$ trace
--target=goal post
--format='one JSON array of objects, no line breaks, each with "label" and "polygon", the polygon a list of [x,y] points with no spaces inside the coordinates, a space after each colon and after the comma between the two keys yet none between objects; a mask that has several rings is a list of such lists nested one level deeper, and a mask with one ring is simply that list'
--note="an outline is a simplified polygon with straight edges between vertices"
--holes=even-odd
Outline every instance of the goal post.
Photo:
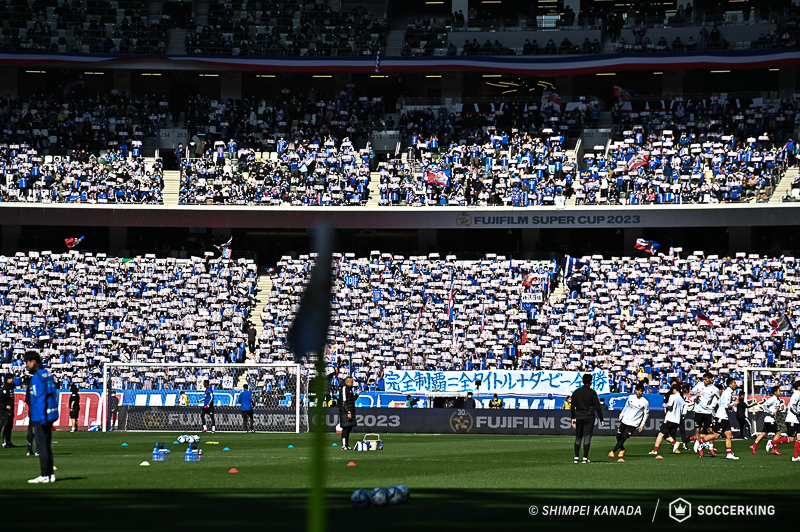
[{"label": "goal post", "polygon": [[[800,368],[744,367],[743,371],[744,379],[744,392],[746,401],[755,402],[760,386],[766,388],[764,395],[769,396],[774,385],[781,385],[782,399],[786,400],[792,393],[792,383],[800,377]],[[747,418],[753,434],[762,432],[765,413],[758,403],[747,409]],[[782,410],[776,415],[776,421],[780,426],[784,423],[786,411]],[[769,377],[773,381],[769,386],[765,381]]]},{"label": "goal post", "polygon": [[[102,430],[199,432],[202,428],[201,414],[205,392],[204,381],[208,380],[214,395],[214,411],[216,431],[245,431],[239,400],[246,383],[253,396],[253,418],[255,430],[263,432],[304,432],[308,430],[308,376],[301,364],[280,362],[267,364],[161,363],[114,362],[104,364],[100,416]],[[119,406],[115,413],[108,411],[113,390]]]}]

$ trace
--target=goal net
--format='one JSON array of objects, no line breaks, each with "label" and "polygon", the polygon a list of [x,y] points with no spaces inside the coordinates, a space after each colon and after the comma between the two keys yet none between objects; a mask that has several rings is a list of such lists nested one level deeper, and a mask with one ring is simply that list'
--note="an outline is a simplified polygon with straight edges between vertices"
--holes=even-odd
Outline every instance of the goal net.
[{"label": "goal net", "polygon": [[[762,433],[766,413],[761,404],[772,395],[772,390],[775,386],[779,386],[781,391],[781,398],[786,406],[792,394],[792,383],[800,378],[800,368],[781,368],[747,367],[744,371],[744,393],[749,406],[747,410],[747,419],[750,426],[750,433],[746,436],[752,436]],[[787,409],[783,407],[774,418],[782,432],[786,432],[785,421]]]},{"label": "goal net", "polygon": [[103,430],[200,432],[203,426],[201,415],[205,393],[204,383],[207,379],[214,394],[214,424],[217,431],[245,431],[239,399],[246,383],[253,396],[253,421],[255,430],[265,432],[308,432],[308,377],[299,364],[285,363],[257,364],[125,363],[106,363],[103,369],[103,396],[101,401]]}]

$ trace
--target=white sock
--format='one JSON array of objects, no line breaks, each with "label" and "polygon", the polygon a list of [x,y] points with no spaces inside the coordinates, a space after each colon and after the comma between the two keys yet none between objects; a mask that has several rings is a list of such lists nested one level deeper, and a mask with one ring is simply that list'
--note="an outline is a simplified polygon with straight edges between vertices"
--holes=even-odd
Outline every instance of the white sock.
[{"label": "white sock", "polygon": [[207,427],[204,423],[203,428],[203,430],[207,430]]}]

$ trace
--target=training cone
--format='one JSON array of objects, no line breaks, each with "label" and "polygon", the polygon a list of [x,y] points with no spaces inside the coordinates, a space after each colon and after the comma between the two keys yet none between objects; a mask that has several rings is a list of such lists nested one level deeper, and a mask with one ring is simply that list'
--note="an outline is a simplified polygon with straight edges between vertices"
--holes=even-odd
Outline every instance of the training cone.
[{"label": "training cone", "polygon": [[226,447],[222,449],[224,450],[222,451],[230,451],[230,448]]},{"label": "training cone", "polygon": [[349,466],[356,466],[356,463],[354,462],[350,462],[346,465]]},{"label": "training cone", "polygon": [[239,473],[238,469],[234,468],[231,468],[228,473]]},{"label": "training cone", "polygon": [[180,444],[180,442],[176,441],[174,441],[173,444]]},{"label": "training cone", "polygon": [[624,463],[625,461],[625,460],[621,458],[617,460],[617,462]]},{"label": "training cone", "polygon": [[336,444],[338,443],[333,443],[332,446],[333,447],[339,446]]},{"label": "training cone", "polygon": [[128,444],[126,443],[122,443],[121,446],[128,446]]},{"label": "training cone", "polygon": [[293,449],[294,447],[293,445],[289,445],[288,447],[289,449]]},{"label": "training cone", "polygon": [[150,466],[150,463],[146,461],[144,461],[139,465],[142,466]]},{"label": "training cone", "polygon": [[663,456],[659,455],[655,457],[657,458],[655,459],[663,459]]}]

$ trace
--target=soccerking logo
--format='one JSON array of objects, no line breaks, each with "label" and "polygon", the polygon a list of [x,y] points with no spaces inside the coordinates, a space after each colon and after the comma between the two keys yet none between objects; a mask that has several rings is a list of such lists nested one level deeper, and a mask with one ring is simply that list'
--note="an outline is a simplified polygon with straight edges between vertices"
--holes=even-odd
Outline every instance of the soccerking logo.
[{"label": "soccerking logo", "polygon": [[678,498],[670,503],[669,508],[669,516],[680,524],[690,518],[692,514],[692,504],[682,498]]},{"label": "soccerking logo", "polygon": [[473,418],[469,412],[461,410],[458,410],[452,414],[450,420],[450,428],[455,433],[465,433],[470,431],[473,426]]}]

